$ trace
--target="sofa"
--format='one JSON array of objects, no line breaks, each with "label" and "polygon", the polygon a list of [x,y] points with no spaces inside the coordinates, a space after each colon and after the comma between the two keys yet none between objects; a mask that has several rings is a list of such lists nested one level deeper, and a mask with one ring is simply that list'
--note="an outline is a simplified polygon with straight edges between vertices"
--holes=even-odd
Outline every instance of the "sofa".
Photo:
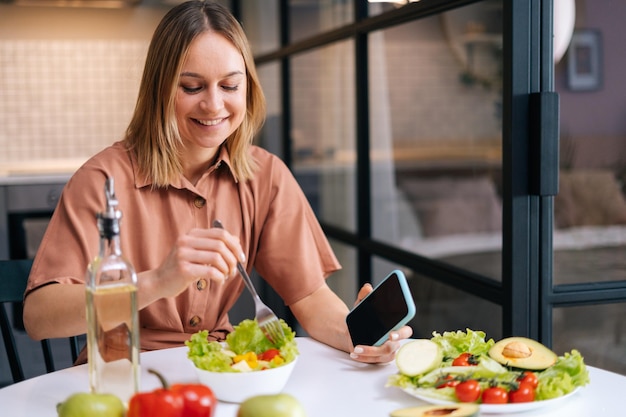
[{"label": "sofa", "polygon": [[[475,175],[442,175],[431,177],[416,175],[397,175],[396,183],[415,219],[416,227],[399,238],[400,245],[405,249],[495,280],[501,280],[502,210],[500,176],[498,172]],[[613,171],[597,170],[562,170],[559,176],[559,192],[554,201],[553,268],[554,284],[568,284],[626,280],[626,199],[620,182]],[[559,353],[577,346],[588,357],[591,364],[626,373],[626,325],[621,325],[626,313],[626,303],[558,308],[553,309],[554,349]],[[419,337],[428,337],[433,330],[442,331],[467,327],[483,330],[496,339],[501,335],[501,314],[500,307],[446,285],[434,281],[414,271],[407,271],[412,291],[418,306],[418,316],[413,322],[414,330]]]}]

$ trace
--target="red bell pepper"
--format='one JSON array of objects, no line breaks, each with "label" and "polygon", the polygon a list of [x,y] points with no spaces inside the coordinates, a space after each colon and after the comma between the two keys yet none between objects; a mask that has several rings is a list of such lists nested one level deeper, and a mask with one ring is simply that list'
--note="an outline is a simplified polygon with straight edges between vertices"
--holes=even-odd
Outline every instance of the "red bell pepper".
[{"label": "red bell pepper", "polygon": [[212,417],[217,402],[213,392],[208,386],[200,384],[173,384],[170,389],[172,392],[177,393],[184,399],[183,414],[184,417]]},{"label": "red bell pepper", "polygon": [[182,411],[184,406],[184,400],[180,393],[170,391],[168,388],[160,388],[151,392],[137,393],[130,399],[128,410],[127,417],[146,417],[150,416],[159,417],[183,417]]},{"label": "red bell pepper", "polygon": [[128,408],[127,417],[212,417],[216,403],[215,395],[210,388],[201,384],[175,384],[170,387],[164,377],[154,370],[147,371],[154,374],[161,380],[163,388],[159,388],[151,392],[137,393],[131,398]]}]

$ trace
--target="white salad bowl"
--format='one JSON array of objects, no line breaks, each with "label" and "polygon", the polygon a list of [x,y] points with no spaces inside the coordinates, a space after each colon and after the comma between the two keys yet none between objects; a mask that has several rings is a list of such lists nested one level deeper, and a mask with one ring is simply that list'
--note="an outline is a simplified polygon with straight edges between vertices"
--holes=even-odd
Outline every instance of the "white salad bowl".
[{"label": "white salad bowl", "polygon": [[226,402],[240,403],[250,397],[258,395],[263,395],[276,394],[281,392],[286,384],[296,364],[298,358],[296,357],[293,361],[279,367],[262,370],[246,372],[213,372],[204,370],[194,367],[201,383],[210,387],[218,400]]}]

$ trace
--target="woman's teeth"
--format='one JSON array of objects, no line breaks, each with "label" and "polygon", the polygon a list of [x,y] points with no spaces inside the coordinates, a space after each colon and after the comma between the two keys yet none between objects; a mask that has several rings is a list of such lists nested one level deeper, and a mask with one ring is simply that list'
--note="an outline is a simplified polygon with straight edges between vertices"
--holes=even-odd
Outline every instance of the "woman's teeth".
[{"label": "woman's teeth", "polygon": [[211,126],[216,125],[222,121],[223,119],[222,117],[221,119],[211,120],[202,120],[196,119],[197,122],[203,125],[207,126]]}]

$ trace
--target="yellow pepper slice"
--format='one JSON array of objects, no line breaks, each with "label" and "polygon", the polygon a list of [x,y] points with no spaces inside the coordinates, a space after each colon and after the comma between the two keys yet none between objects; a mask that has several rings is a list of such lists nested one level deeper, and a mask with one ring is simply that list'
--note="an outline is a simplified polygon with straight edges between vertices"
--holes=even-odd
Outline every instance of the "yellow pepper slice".
[{"label": "yellow pepper slice", "polygon": [[239,354],[234,357],[233,360],[236,364],[237,363],[241,361],[246,361],[248,365],[251,369],[256,369],[258,366],[258,360],[257,356],[254,352],[250,351],[243,354]]}]

